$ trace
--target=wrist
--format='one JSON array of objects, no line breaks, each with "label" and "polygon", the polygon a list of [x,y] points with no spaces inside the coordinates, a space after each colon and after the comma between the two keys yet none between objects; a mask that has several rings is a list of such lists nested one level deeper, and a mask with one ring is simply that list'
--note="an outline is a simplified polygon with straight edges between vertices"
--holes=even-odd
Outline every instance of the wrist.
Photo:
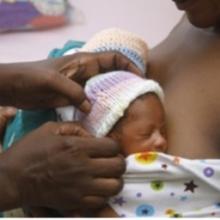
[{"label": "wrist", "polygon": [[16,177],[14,176],[17,176],[16,170],[14,170],[12,165],[11,164],[11,160],[10,156],[7,152],[3,152],[5,153],[0,154],[0,198],[0,211],[2,211],[16,208],[22,205],[19,197],[19,193],[17,185]]},{"label": "wrist", "polygon": [[19,73],[21,72],[20,69],[20,64],[16,64],[0,64],[0,105],[5,106],[15,106],[15,97],[16,93],[15,89],[16,87],[16,83],[19,83]]}]

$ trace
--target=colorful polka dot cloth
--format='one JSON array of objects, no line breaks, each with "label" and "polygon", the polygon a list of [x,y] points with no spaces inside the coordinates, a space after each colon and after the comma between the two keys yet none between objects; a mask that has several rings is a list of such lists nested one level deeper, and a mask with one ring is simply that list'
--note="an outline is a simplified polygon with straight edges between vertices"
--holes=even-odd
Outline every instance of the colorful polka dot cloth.
[{"label": "colorful polka dot cloth", "polygon": [[178,157],[171,156],[163,153],[149,152],[142,153],[134,154],[126,158],[127,166],[126,172],[124,176],[124,187],[120,194],[110,199],[109,204],[120,217],[220,217],[220,161],[216,159],[202,160],[190,160]]}]

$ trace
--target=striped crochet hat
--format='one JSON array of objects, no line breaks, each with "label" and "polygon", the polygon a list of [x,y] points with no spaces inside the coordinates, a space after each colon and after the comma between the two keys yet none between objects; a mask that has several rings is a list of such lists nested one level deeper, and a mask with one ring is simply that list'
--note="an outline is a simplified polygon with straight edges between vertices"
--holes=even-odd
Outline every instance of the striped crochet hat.
[{"label": "striped crochet hat", "polygon": [[96,76],[87,81],[85,88],[85,92],[92,105],[92,111],[87,115],[78,111],[76,117],[91,134],[97,137],[103,137],[107,135],[113,127],[124,114],[126,110],[132,102],[138,97],[144,94],[149,93],[155,93],[163,104],[164,95],[162,90],[158,83],[152,80],[144,79],[136,75],[129,72],[123,71],[116,71]]},{"label": "striped crochet hat", "polygon": [[117,51],[121,53],[133,62],[140,69],[143,74],[144,75],[146,71],[146,64],[148,56],[148,47],[144,40],[142,38],[135,34],[118,28],[111,28],[102,31],[98,33],[92,38],[82,47],[80,51],[87,52],[98,52],[113,51]]}]

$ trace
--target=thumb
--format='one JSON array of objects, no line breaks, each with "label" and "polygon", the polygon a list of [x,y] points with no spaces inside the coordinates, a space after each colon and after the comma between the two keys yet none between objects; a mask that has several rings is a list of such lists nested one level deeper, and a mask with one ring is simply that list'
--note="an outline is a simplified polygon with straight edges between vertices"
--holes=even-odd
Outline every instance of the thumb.
[{"label": "thumb", "polygon": [[69,104],[74,106],[77,108],[78,108],[85,113],[86,113],[90,112],[91,108],[91,105],[86,97],[85,93],[83,89],[79,84],[64,76],[58,73],[51,79],[52,81],[51,86],[52,86],[56,93],[57,93],[64,96],[69,102]]}]

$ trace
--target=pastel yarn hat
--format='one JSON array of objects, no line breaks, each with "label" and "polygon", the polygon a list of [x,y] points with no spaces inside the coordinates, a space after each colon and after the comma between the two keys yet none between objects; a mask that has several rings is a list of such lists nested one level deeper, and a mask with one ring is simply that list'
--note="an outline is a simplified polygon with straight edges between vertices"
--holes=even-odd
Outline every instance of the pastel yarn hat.
[{"label": "pastel yarn hat", "polygon": [[164,96],[163,91],[159,84],[152,80],[144,79],[132,73],[124,71],[115,71],[108,73],[104,74],[95,76],[88,80],[85,86],[85,92],[92,105],[92,111],[87,115],[78,111],[77,114],[77,118],[82,124],[90,133],[96,137],[103,137],[107,135],[113,127],[124,114],[126,109],[128,108],[132,101],[143,94],[152,93],[156,94],[163,104]]},{"label": "pastel yarn hat", "polygon": [[139,36],[133,33],[117,28],[109,28],[111,29],[106,29],[97,33],[80,49],[80,51],[87,52],[97,52],[116,51],[122,54],[132,61],[141,71],[144,75],[146,71],[146,65],[148,57],[148,47],[145,41]]}]

